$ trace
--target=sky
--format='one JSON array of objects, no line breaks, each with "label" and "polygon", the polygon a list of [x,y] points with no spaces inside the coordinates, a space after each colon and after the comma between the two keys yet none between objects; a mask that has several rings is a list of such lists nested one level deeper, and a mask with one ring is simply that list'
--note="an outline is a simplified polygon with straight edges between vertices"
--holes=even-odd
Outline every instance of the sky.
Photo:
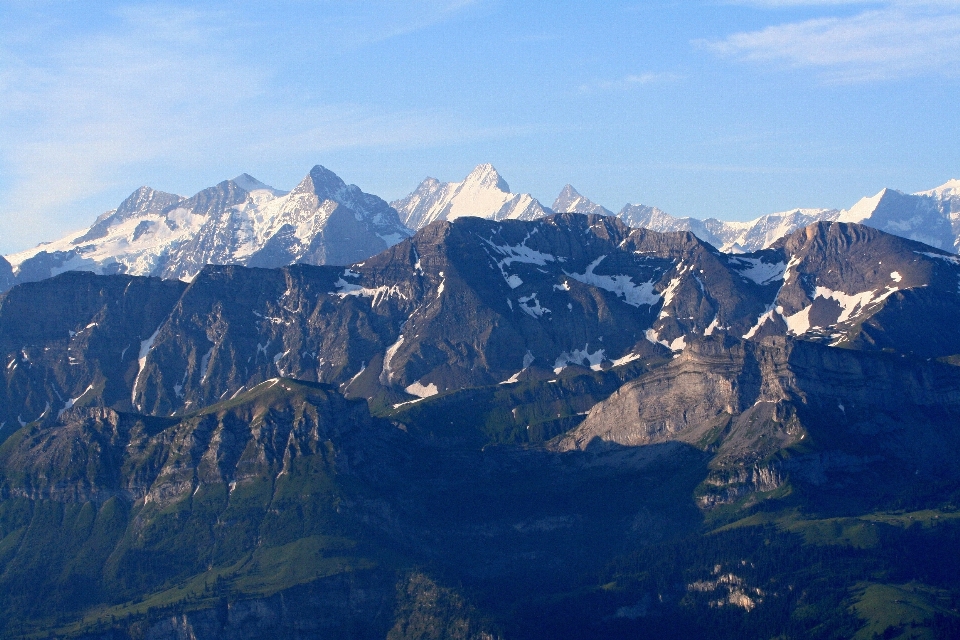
[{"label": "sky", "polygon": [[478,163],[492,162],[514,191],[530,193],[549,206],[566,183],[615,212],[627,203],[654,205],[673,215],[742,220],[798,207],[845,208],[885,187],[911,192],[933,188],[960,174],[960,1],[916,0],[855,1],[803,0],[549,2],[493,0],[286,0],[265,6],[260,2],[142,3],[66,0],[0,0],[0,254],[8,254],[86,227],[141,185],[187,196],[245,171],[280,189],[291,189],[318,163],[388,201],[407,195],[426,177],[459,181]]}]

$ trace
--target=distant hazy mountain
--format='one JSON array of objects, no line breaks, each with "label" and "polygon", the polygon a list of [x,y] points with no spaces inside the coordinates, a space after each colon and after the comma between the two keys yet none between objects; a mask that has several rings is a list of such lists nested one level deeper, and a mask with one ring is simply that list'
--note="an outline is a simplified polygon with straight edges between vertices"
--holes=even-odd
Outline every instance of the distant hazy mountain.
[{"label": "distant hazy mountain", "polygon": [[595,203],[583,196],[571,185],[567,183],[556,199],[552,207],[553,211],[560,213],[579,213],[605,215],[613,215],[611,211]]},{"label": "distant hazy mountain", "polygon": [[626,205],[617,215],[629,225],[660,231],[690,231],[724,251],[749,252],[768,247],[783,236],[817,221],[857,222],[954,252],[960,247],[960,181],[952,180],[939,188],[910,195],[886,188],[874,197],[864,198],[848,210],[820,209],[800,209],[770,214],[745,222],[731,222],[714,219],[676,218],[656,208],[643,205]]},{"label": "distant hazy mountain", "polygon": [[951,180],[938,188],[910,195],[886,188],[871,198],[864,198],[848,210],[842,212],[837,219],[842,222],[855,222],[871,226],[898,235],[923,242],[955,253],[960,247],[960,180]]},{"label": "distant hazy mountain", "polygon": [[462,182],[442,183],[433,178],[426,178],[409,196],[390,203],[399,213],[401,219],[407,227],[417,230],[436,220],[452,220],[464,216],[473,216],[496,220],[510,219],[531,220],[542,217],[549,212],[538,201],[528,194],[512,194],[508,185],[491,164],[478,165]]},{"label": "distant hazy mountain", "polygon": [[[211,187],[189,198],[140,187],[115,210],[101,215],[89,229],[8,257],[18,282],[36,281],[73,269],[105,274],[122,273],[191,280],[205,264],[240,264],[263,267],[279,267],[297,262],[347,264],[373,255],[411,235],[397,217],[397,212],[383,200],[344,183],[337,175],[317,165],[294,190],[288,193],[274,189],[246,174]],[[0,286],[5,278],[0,264]]]}]

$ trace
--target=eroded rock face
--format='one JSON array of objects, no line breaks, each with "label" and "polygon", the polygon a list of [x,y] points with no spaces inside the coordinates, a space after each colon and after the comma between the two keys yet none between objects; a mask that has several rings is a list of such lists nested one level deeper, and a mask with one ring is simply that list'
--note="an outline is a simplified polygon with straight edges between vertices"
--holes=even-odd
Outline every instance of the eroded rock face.
[{"label": "eroded rock face", "polygon": [[190,496],[203,486],[227,485],[236,486],[289,473],[295,460],[317,455],[339,473],[349,473],[353,465],[344,449],[334,450],[324,443],[335,441],[350,450],[357,438],[373,438],[391,432],[384,427],[376,428],[364,402],[348,401],[330,389],[278,379],[255,388],[240,405],[182,418],[150,418],[100,407],[69,410],[59,417],[58,424],[20,431],[0,455],[3,489],[6,495],[37,500],[101,504],[115,497],[131,502],[141,501],[161,508]]},{"label": "eroded rock face", "polygon": [[[865,353],[779,337],[755,342],[734,340],[728,337],[695,341],[673,362],[624,385],[608,399],[594,407],[582,425],[558,441],[558,449],[585,449],[609,444],[635,446],[674,441],[685,442],[714,452],[712,468],[739,468],[757,476],[757,484],[776,485],[762,474],[776,474],[785,460],[780,452],[794,450],[793,459],[782,468],[795,470],[799,477],[814,481],[821,476],[825,458],[833,457],[834,467],[844,467],[843,455],[853,455],[862,462],[885,461],[906,467],[919,465],[933,473],[957,474],[957,465],[942,444],[960,442],[960,431],[953,426],[960,413],[960,371],[956,367],[890,354]],[[733,481],[754,481],[752,477]]]}]

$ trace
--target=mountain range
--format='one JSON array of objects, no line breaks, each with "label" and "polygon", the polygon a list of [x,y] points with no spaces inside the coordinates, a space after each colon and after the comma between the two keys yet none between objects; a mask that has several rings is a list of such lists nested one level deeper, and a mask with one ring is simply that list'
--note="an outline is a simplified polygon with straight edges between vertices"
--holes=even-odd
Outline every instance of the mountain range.
[{"label": "mountain range", "polygon": [[[947,226],[931,224],[957,210],[955,185],[912,196],[889,191],[774,238],[766,237],[821,213],[799,212],[754,225],[756,250],[722,246],[689,230],[659,231],[630,224],[566,186],[552,207],[592,211],[555,213],[510,190],[492,167],[482,165],[462,183],[423,182],[419,197],[388,204],[318,167],[289,195],[242,176],[188,199],[143,188],[81,235],[12,258],[0,307],[0,635],[13,638],[52,637],[84,639],[355,638],[954,637],[960,632],[960,428],[960,256],[904,235],[948,238]],[[659,224],[677,223],[658,209],[635,207],[632,213]],[[895,223],[900,236],[875,228]]]},{"label": "mountain range", "polygon": [[[397,212],[383,200],[344,183],[337,175],[318,165],[290,193],[278,191],[245,174],[202,191],[189,198],[140,187],[116,208],[101,215],[89,229],[6,258],[15,270],[17,282],[35,281],[70,270],[85,270],[103,274],[124,273],[190,280],[206,263],[277,267],[296,262],[346,264],[372,255],[411,235],[397,217]],[[6,269],[0,264],[0,282]]]},{"label": "mountain range", "polygon": [[854,205],[849,210],[801,209],[768,215],[746,222],[726,222],[715,219],[676,218],[653,206],[627,204],[617,214],[587,199],[568,183],[549,209],[528,194],[514,194],[492,164],[480,164],[461,182],[444,183],[428,177],[408,197],[389,203],[346,184],[328,169],[318,166],[289,194],[275,189],[245,174],[187,198],[140,187],[115,210],[102,214],[89,229],[0,259],[0,292],[19,282],[37,281],[72,269],[191,280],[205,264],[234,264],[272,268],[294,264],[347,264],[373,256],[431,222],[473,216],[496,220],[535,220],[555,212],[615,215],[629,226],[661,231],[689,231],[723,251],[744,253],[766,248],[787,234],[818,221],[858,222],[955,253],[960,245],[960,181],[953,180],[935,189],[911,195],[887,189]]}]

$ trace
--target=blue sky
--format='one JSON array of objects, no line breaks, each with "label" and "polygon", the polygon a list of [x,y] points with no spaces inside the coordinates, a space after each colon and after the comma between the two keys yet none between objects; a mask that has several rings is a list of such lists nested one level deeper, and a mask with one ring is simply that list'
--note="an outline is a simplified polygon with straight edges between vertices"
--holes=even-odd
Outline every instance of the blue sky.
[{"label": "blue sky", "polygon": [[960,1],[906,0],[835,2],[829,0],[530,2],[487,0],[328,1],[160,3],[0,0],[0,253],[10,253],[88,225],[142,184],[186,195],[245,171],[279,188],[292,188],[316,163],[389,200],[407,194],[426,176],[458,181],[480,162],[492,162],[516,192],[529,192],[549,205],[566,182],[614,211],[628,202],[658,206],[672,214],[740,220],[795,207],[846,207],[886,186],[910,192],[932,188],[960,174]]}]

